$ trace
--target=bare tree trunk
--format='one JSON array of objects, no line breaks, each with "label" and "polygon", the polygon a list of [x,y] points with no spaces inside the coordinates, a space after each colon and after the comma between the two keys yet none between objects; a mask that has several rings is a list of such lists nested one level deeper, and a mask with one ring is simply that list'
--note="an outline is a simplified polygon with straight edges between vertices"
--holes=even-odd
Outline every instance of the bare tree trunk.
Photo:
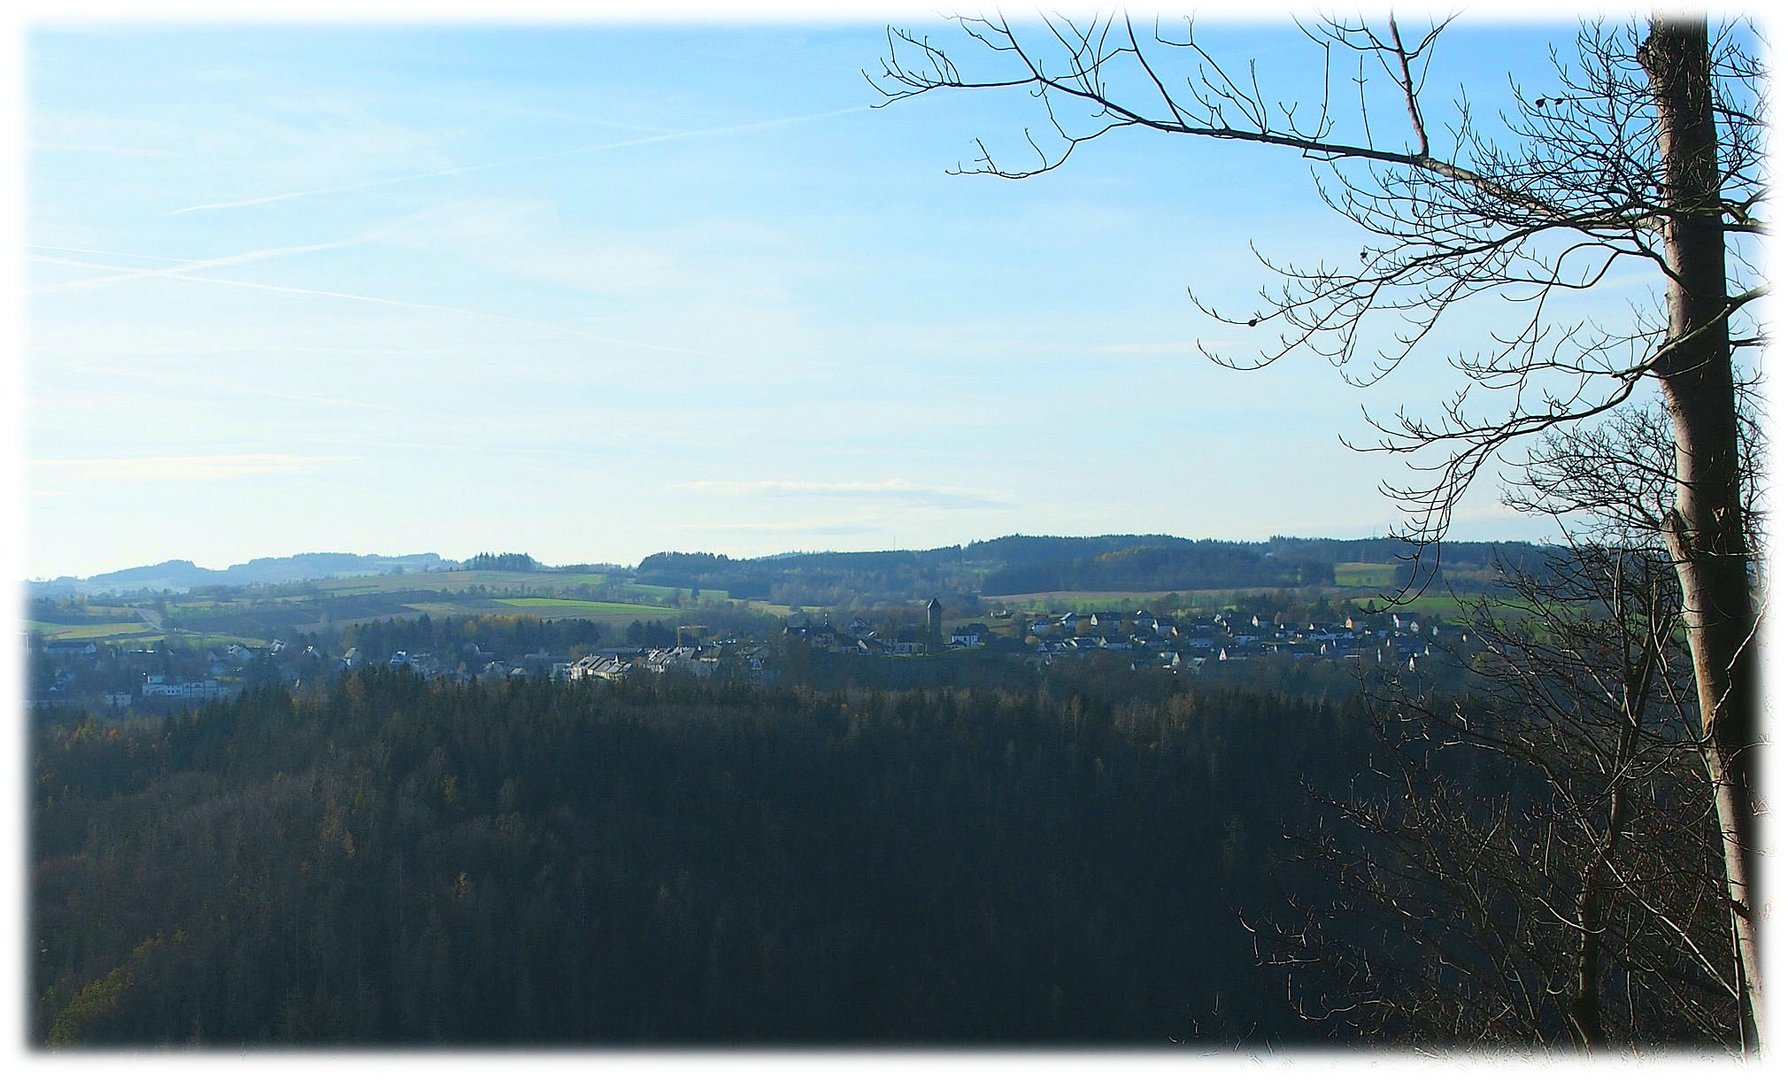
[{"label": "bare tree trunk", "polygon": [[[1607,873],[1627,823],[1627,779],[1618,773],[1630,763],[1637,734],[1636,722],[1622,729],[1615,760],[1617,772],[1609,797],[1607,819],[1603,834],[1584,871],[1578,899],[1579,947],[1576,985],[1567,1019],[1578,1042],[1587,1049],[1602,1047],[1607,1041],[1602,1016],[1600,986],[1602,963],[1601,936],[1605,933],[1610,884]],[[1634,699],[1628,698],[1629,709],[1634,708]]]},{"label": "bare tree trunk", "polygon": [[1575,1037],[1587,1050],[1607,1045],[1601,996],[1602,944],[1611,899],[1613,862],[1629,823],[1631,774],[1660,656],[1657,635],[1665,630],[1656,586],[1649,577],[1642,577],[1644,610],[1639,613],[1644,629],[1637,644],[1624,635],[1635,622],[1625,581],[1626,554],[1620,551],[1612,564],[1612,587],[1609,592],[1612,622],[1622,630],[1621,720],[1611,764],[1606,819],[1600,839],[1583,872],[1578,901],[1579,947],[1576,986],[1567,1018]]},{"label": "bare tree trunk", "polygon": [[1669,341],[1656,366],[1676,440],[1677,499],[1664,533],[1682,586],[1685,629],[1695,671],[1709,769],[1722,838],[1750,1044],[1760,1036],[1763,994],[1755,897],[1760,837],[1760,704],[1755,608],[1741,494],[1737,409],[1727,317],[1726,239],[1717,205],[1720,171],[1718,135],[1713,114],[1706,19],[1658,17],[1640,53],[1659,112],[1664,203],[1672,208],[1664,224],[1664,255],[1668,274]]},{"label": "bare tree trunk", "polygon": [[1567,1018],[1575,1039],[1586,1049],[1603,1047],[1607,1040],[1601,1019],[1602,1009],[1600,991],[1601,966],[1601,937],[1605,930],[1607,884],[1603,868],[1612,855],[1618,834],[1615,815],[1621,813],[1624,800],[1624,789],[1618,786],[1611,799],[1610,828],[1585,870],[1578,900],[1577,917],[1580,924],[1576,982]]}]

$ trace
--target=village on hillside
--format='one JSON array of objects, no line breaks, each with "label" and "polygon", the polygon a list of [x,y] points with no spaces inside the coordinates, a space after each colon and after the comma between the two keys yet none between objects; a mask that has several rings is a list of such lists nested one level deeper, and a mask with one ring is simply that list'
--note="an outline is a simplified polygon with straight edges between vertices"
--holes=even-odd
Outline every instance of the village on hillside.
[{"label": "village on hillside", "polygon": [[715,633],[702,624],[676,626],[674,640],[554,649],[545,645],[504,656],[470,638],[432,649],[348,646],[335,651],[316,641],[292,644],[277,638],[261,646],[237,642],[201,649],[161,642],[145,645],[92,640],[45,640],[26,634],[31,706],[71,706],[115,715],[128,709],[156,712],[231,697],[255,686],[317,687],[344,673],[370,667],[409,671],[420,678],[458,681],[537,678],[574,682],[676,672],[700,678],[731,677],[762,683],[797,680],[815,655],[916,663],[970,651],[1041,667],[1096,655],[1125,663],[1133,671],[1159,670],[1190,676],[1209,664],[1232,665],[1269,657],[1313,663],[1399,664],[1413,667],[1440,648],[1452,653],[1470,645],[1470,633],[1456,623],[1396,610],[1345,615],[1333,621],[1283,622],[1248,610],[1178,618],[1145,611],[1064,611],[1040,615],[997,611],[979,620],[956,620],[946,629],[943,605],[934,597],[905,622],[873,621],[869,612],[836,619],[831,614],[790,616],[768,633]]}]

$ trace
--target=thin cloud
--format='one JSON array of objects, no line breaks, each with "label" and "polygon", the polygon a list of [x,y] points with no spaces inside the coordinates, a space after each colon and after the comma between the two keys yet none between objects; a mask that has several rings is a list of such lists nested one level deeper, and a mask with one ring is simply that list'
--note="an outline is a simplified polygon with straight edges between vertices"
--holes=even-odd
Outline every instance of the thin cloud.
[{"label": "thin cloud", "polygon": [[[41,244],[29,244],[25,247],[39,251],[53,251],[76,254],[94,255],[112,258],[125,258],[159,262],[176,263],[184,260],[166,256],[150,255],[112,250]],[[90,266],[95,264],[69,262],[71,265]]]},{"label": "thin cloud", "polygon": [[[44,286],[29,291],[37,293],[52,293],[160,277],[180,277],[192,271],[248,264],[287,256],[333,250],[366,242],[367,233],[346,239],[306,245],[259,249],[227,256],[179,262],[172,265],[146,269],[122,270],[116,273]],[[36,256],[39,260],[53,264],[91,267],[92,264],[46,256]]]},{"label": "thin cloud", "polygon": [[161,277],[178,278],[194,271],[244,265],[290,256],[342,249],[389,237],[413,222],[426,219],[428,211],[408,215],[388,223],[367,228],[345,238],[311,244],[261,248],[229,255],[192,259],[46,245],[27,245],[35,250],[128,259],[167,264],[151,268],[117,267],[41,254],[33,255],[34,260],[51,264],[114,271],[105,275],[44,286],[30,291],[40,293],[69,291],[95,286]]},{"label": "thin cloud", "polygon": [[1107,355],[1198,355],[1200,348],[1200,343],[1196,341],[1167,341],[1157,342],[1110,343],[1096,346],[1094,352]]},{"label": "thin cloud", "polygon": [[323,406],[332,409],[353,409],[411,415],[471,424],[473,417],[419,408],[411,405],[370,399],[357,399],[287,390],[261,383],[222,378],[211,372],[201,374],[172,372],[156,368],[77,363],[66,365],[69,370],[93,373],[111,378],[138,380],[160,385],[183,386],[209,391],[220,391],[248,396]]},{"label": "thin cloud", "polygon": [[739,497],[847,497],[888,499],[943,508],[985,508],[1011,505],[1009,501],[972,489],[918,484],[899,478],[876,481],[844,481],[840,482],[783,480],[728,481],[711,480],[683,482],[674,486],[680,489],[706,494]]},{"label": "thin cloud", "polygon": [[871,523],[814,521],[784,522],[756,522],[713,524],[687,524],[678,526],[679,532],[700,533],[783,535],[803,537],[824,536],[855,536],[873,534],[886,534],[890,531],[885,524]]},{"label": "thin cloud", "polygon": [[[703,349],[618,338],[593,333],[574,327],[472,308],[408,301],[370,295],[194,275],[183,272],[177,266],[157,275],[172,280],[341,300],[429,312],[454,314],[503,322],[577,337],[606,345],[720,359],[730,359],[729,354]],[[89,266],[94,264],[78,263],[36,255],[39,260],[53,263]]]},{"label": "thin cloud", "polygon": [[717,127],[666,133],[498,161],[446,168],[331,187],[302,190],[183,207],[166,212],[171,216],[199,212],[240,208],[366,190],[385,186],[512,167],[645,145],[766,130],[868,110],[871,106],[861,105],[818,113]]},{"label": "thin cloud", "polygon": [[84,144],[52,143],[35,143],[29,148],[33,151],[47,151],[140,157],[173,158],[183,156],[174,152],[163,149]]},{"label": "thin cloud", "polygon": [[224,480],[272,474],[295,474],[314,471],[322,466],[355,460],[348,456],[313,456],[282,454],[246,454],[240,455],[149,456],[32,459],[31,467],[55,474],[58,480],[73,481],[183,482],[202,480]]}]

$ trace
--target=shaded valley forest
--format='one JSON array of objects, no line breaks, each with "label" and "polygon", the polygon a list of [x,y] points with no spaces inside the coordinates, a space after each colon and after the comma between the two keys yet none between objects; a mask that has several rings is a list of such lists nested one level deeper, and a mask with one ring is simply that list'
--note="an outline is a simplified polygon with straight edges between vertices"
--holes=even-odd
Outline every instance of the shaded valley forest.
[{"label": "shaded valley forest", "polygon": [[359,672],[312,698],[271,687],[154,725],[41,727],[35,745],[33,1038],[52,1045],[962,1043],[1171,1045],[1170,1039],[1283,1037],[1297,1032],[1278,974],[1260,968],[1237,912],[1262,906],[1288,889],[1273,853],[1309,804],[1298,795],[1301,775],[1343,768],[1366,751],[1355,707],[1237,691],[1131,697],[1048,683],[1032,691],[835,692],[708,685],[673,677],[594,687],[525,680],[455,687],[399,673]]},{"label": "shaded valley forest", "polygon": [[[164,719],[38,721],[32,731],[31,1041],[57,1046],[1233,1046],[1402,1041],[1441,1046],[1565,1041],[1578,934],[1542,906],[1570,907],[1584,850],[1560,832],[1543,874],[1528,856],[1531,829],[1566,819],[1539,772],[1451,741],[1390,744],[1373,695],[1339,683],[1292,692],[1152,679],[1085,666],[967,690],[770,687],[668,675],[592,685],[534,679],[427,681],[405,670],[355,672],[303,693],[271,685]],[[1613,1042],[1720,1042],[1722,989],[1677,953],[1623,953],[1638,934],[1606,937],[1601,972]],[[1610,899],[1610,914],[1665,903],[1704,949],[1721,947],[1716,872],[1693,836],[1688,849],[1645,854],[1714,899]],[[1496,1007],[1508,977],[1535,991],[1525,1010]],[[1490,1023],[1460,1027],[1455,999],[1484,1003]],[[1409,991],[1402,1008],[1384,1008],[1385,979]],[[1396,890],[1358,873],[1368,863],[1399,877]],[[1412,837],[1443,858],[1429,880]],[[1445,972],[1474,957],[1483,986]],[[1396,763],[1423,756],[1422,792]],[[1712,1018],[1701,1027],[1685,1019],[1685,1000]],[[1441,982],[1394,974],[1435,969]]]}]

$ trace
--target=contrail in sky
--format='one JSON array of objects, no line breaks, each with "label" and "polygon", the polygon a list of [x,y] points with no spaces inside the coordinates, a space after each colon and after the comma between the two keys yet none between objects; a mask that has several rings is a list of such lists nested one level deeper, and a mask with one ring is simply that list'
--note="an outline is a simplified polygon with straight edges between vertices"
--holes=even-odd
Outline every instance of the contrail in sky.
[{"label": "contrail in sky", "polygon": [[262,248],[229,255],[198,259],[186,259],[45,245],[27,245],[41,251],[59,251],[162,262],[170,265],[147,269],[106,266],[70,259],[39,255],[32,257],[47,263],[114,271],[108,274],[48,285],[29,290],[33,293],[52,293],[159,277],[189,280],[209,280],[184,277],[192,271],[243,265],[287,256],[333,250],[357,245],[392,234],[407,224],[425,217],[427,212],[417,212],[390,223],[367,228],[349,237],[312,244]]},{"label": "contrail in sky", "polygon": [[171,215],[262,205],[291,200],[343,193],[415,181],[504,168],[637,146],[712,136],[737,134],[770,129],[868,110],[873,106],[861,105],[824,112],[741,124],[668,133],[493,162],[460,166],[333,187],[281,193],[250,198],[189,206],[166,212]]},{"label": "contrail in sky", "polygon": [[353,457],[334,455],[254,454],[213,455],[95,458],[38,458],[31,461],[34,468],[54,471],[75,482],[100,481],[181,481],[230,479],[265,474],[287,474],[313,471],[320,466],[352,461]]},{"label": "contrail in sky", "polygon": [[609,345],[731,360],[730,354],[703,349],[615,338],[582,330],[575,327],[473,308],[401,300],[370,295],[284,285],[173,273],[166,276],[176,280],[290,294],[313,296],[415,310],[455,314],[516,324],[574,336]]},{"label": "contrail in sky", "polygon": [[[174,265],[147,269],[123,270],[117,273],[43,286],[29,291],[36,293],[53,293],[109,284],[159,277],[179,277],[191,271],[246,264],[289,255],[331,250],[364,242],[368,234],[364,233],[356,237],[307,245],[260,249],[227,256],[178,262]],[[69,265],[92,265],[45,257],[42,261]]]},{"label": "contrail in sky", "polygon": [[[704,349],[616,338],[587,331],[575,327],[485,310],[396,299],[372,295],[196,275],[190,271],[203,267],[237,265],[289,253],[336,248],[361,241],[381,230],[374,229],[351,239],[290,248],[269,249],[213,259],[176,261],[176,265],[150,270],[136,270],[44,255],[32,256],[40,262],[115,271],[111,274],[30,290],[35,293],[62,291],[91,285],[150,277],[341,300],[415,310],[447,313],[511,323],[579,337],[607,345],[729,360],[730,354]],[[166,257],[93,251],[116,257],[162,259]],[[35,245],[45,250],[88,251],[92,249],[63,248]]]}]

